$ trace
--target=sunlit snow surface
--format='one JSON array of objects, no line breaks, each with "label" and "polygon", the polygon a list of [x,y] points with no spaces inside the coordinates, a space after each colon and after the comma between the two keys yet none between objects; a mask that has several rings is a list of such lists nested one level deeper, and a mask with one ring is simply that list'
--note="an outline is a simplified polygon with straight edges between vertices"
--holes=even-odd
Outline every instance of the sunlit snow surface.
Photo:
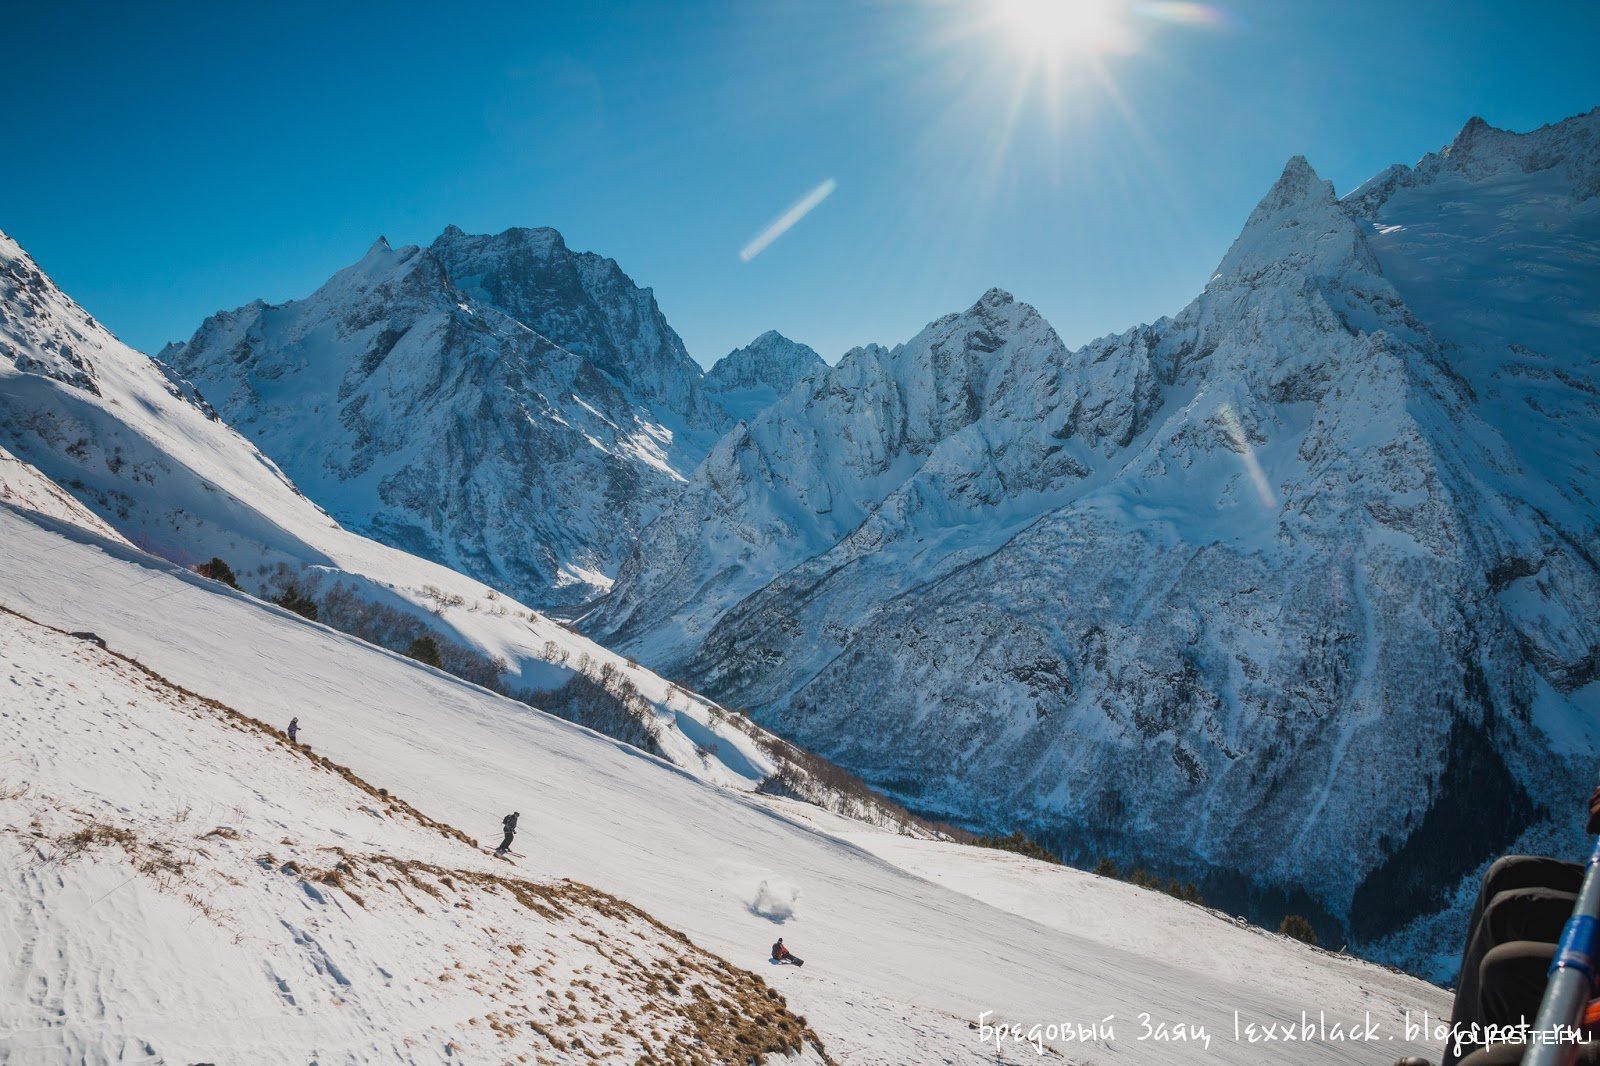
[{"label": "sunlit snow surface", "polygon": [[[1233,1044],[1232,1011],[1254,1021],[1299,1021],[1301,1010],[1357,1019],[1369,1010],[1385,1034],[1400,1036],[1405,1013],[1446,1009],[1442,991],[1369,965],[1315,951],[1156,894],[1007,855],[943,845],[921,848],[797,804],[752,799],[697,780],[658,760],[49,520],[0,506],[0,583],[7,608],[59,628],[88,629],[170,680],[271,724],[299,716],[304,743],[434,817],[490,840],[506,810],[521,810],[518,876],[574,879],[619,896],[777,986],[843,1063],[996,1062],[968,1022],[1092,1022],[1118,1015],[1112,1045],[1064,1046],[1065,1062],[1284,1062],[1283,1046]],[[415,893],[422,914],[366,910],[343,890],[252,866],[258,853],[307,855],[322,847],[413,852],[430,861],[494,868],[491,859],[352,804],[265,737],[219,727],[167,706],[95,649],[3,616],[5,784],[29,791],[0,803],[0,875],[8,950],[0,964],[0,1018],[12,1061],[47,1061],[63,1047],[94,1063],[126,1051],[183,1062],[248,1047],[254,1061],[407,1061],[454,1039],[465,1048],[495,1047],[470,1018],[514,1009],[517,997],[493,981],[501,941],[546,945],[545,932],[468,893],[474,913]],[[29,834],[29,797],[49,796],[48,832],[66,827],[69,810],[173,834],[214,854],[193,871],[199,885],[140,876],[112,849],[64,868],[41,859],[52,848]],[[1397,1041],[1296,1045],[1296,1062],[1368,1064],[1424,1047]],[[1213,1045],[1137,1043],[1139,1012],[1212,1029]],[[766,947],[779,934],[808,962],[804,970],[767,966]],[[584,960],[582,943],[558,929],[547,946],[568,964]],[[194,842],[218,824],[234,827],[241,839]],[[1008,1047],[1002,1062],[1035,1061],[1031,1048]],[[209,917],[183,896],[192,887],[221,918]],[[474,981],[440,981],[458,960]]]}]

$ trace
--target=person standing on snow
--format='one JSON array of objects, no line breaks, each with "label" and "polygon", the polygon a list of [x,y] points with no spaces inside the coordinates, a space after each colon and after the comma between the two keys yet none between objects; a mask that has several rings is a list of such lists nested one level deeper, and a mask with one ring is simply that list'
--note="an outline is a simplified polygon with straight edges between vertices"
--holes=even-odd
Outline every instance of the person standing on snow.
[{"label": "person standing on snow", "polygon": [[495,855],[502,855],[510,848],[515,834],[519,816],[519,812],[513,812],[503,819],[504,838],[496,850]]},{"label": "person standing on snow", "polygon": [[297,716],[292,718],[287,728],[287,734],[291,743],[297,743],[297,736],[299,728]]}]

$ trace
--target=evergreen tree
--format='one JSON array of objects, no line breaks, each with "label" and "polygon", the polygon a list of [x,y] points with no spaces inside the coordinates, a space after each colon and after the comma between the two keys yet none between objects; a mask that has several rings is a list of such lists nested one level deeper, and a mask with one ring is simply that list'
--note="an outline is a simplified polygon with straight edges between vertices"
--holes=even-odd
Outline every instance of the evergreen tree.
[{"label": "evergreen tree", "polygon": [[413,639],[406,649],[405,654],[409,657],[421,663],[437,668],[442,668],[440,653],[437,643],[431,635],[425,634]]},{"label": "evergreen tree", "polygon": [[317,604],[311,598],[300,593],[296,585],[291,582],[282,595],[271,601],[307,619],[314,621],[318,619],[318,611]]},{"label": "evergreen tree", "polygon": [[199,565],[196,569],[201,575],[225,584],[235,589],[239,588],[235,575],[230,566],[220,557],[213,557],[210,561]]}]

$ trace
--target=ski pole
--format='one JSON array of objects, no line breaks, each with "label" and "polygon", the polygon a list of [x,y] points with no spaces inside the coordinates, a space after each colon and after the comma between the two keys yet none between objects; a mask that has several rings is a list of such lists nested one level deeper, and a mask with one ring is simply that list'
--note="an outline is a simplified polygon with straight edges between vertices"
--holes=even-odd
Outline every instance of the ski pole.
[{"label": "ski pole", "polygon": [[1530,1037],[1533,1042],[1523,1060],[1524,1066],[1572,1066],[1578,1055],[1578,1042],[1561,1040],[1565,1031],[1581,1026],[1600,960],[1600,842],[1588,862],[1573,914],[1566,923],[1549,971],[1549,978]]}]

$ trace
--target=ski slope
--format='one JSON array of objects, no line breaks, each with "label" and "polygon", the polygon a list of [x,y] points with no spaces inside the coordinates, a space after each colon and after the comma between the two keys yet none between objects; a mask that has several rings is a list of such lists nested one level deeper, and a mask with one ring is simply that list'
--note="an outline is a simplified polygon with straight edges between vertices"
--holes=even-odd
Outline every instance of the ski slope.
[{"label": "ski slope", "polygon": [[[626,900],[738,967],[756,969],[787,998],[841,1063],[1033,1061],[1032,1046],[983,1044],[976,1022],[1096,1024],[1113,1015],[1113,1039],[1059,1043],[1060,1061],[1075,1063],[1383,1063],[1432,1048],[1404,1039],[1404,1019],[1448,1010],[1447,995],[1423,982],[1244,928],[1187,904],[1073,871],[947,845],[906,841],[805,808],[724,789],[633,749],[226,589],[142,553],[44,516],[0,505],[0,605],[63,630],[89,630],[174,683],[276,726],[298,715],[304,743],[442,822],[489,840],[507,811],[521,811],[520,874],[541,879],[570,878]],[[9,1017],[42,1017],[65,1002],[75,1009],[54,1023],[76,1032],[104,1031],[134,1049],[154,1031],[139,1012],[83,988],[97,977],[72,957],[25,951],[0,972]],[[174,944],[168,913],[92,905],[82,892],[61,909],[10,916],[6,936],[36,946],[66,933],[134,952],[145,938],[174,955],[179,987],[206,980],[216,967],[211,931]],[[234,744],[207,772],[249,782],[259,797],[239,800],[246,814],[303,826],[308,838],[349,829],[348,812],[329,811],[289,776],[271,771]],[[1381,1041],[1234,1042],[1234,1011],[1246,1023],[1298,1023],[1303,1013],[1377,1024]],[[11,731],[23,757],[51,787],[68,788],[73,751],[34,720],[35,729]],[[370,975],[390,945],[356,940],[325,947],[340,972]],[[375,1009],[346,1061],[404,1061],[377,1038],[391,1017]],[[1141,1039],[1140,1012],[1173,1026],[1205,1026],[1212,1042]],[[168,753],[133,731],[112,742],[137,766],[167,765]],[[779,934],[809,963],[803,970],[767,966],[767,946]],[[206,1011],[207,1024],[226,1025],[250,1007],[217,992]],[[159,777],[171,793],[192,787],[181,763]],[[3,850],[6,884],[25,876],[13,850]],[[50,685],[86,685],[58,660]],[[26,696],[5,683],[6,722]],[[41,987],[73,989],[75,997],[40,998]]]}]

